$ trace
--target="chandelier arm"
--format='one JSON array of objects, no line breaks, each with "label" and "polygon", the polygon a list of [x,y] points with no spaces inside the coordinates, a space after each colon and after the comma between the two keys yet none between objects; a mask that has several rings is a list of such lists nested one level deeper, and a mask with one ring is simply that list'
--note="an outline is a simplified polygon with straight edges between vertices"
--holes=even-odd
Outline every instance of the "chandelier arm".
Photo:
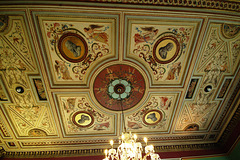
[{"label": "chandelier arm", "polygon": [[[111,155],[113,157],[117,160],[119,160],[119,157]],[[112,158],[112,160],[113,160],[113,159]]]},{"label": "chandelier arm", "polygon": [[150,155],[150,153],[147,153],[143,158],[142,160],[146,160],[146,157]]}]

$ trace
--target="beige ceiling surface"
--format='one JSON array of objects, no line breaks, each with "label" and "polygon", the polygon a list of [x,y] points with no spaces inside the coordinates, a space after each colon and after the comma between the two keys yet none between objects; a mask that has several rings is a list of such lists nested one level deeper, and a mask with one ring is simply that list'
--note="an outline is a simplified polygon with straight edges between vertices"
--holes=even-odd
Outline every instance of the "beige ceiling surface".
[{"label": "beige ceiling surface", "polygon": [[[100,149],[107,148],[110,139],[114,139],[116,143],[125,126],[126,130],[138,134],[140,142],[147,134],[150,142],[156,146],[158,151],[176,151],[206,149],[213,149],[222,137],[239,104],[238,98],[239,94],[240,23],[239,12],[217,11],[211,13],[204,9],[200,12],[189,8],[185,11],[171,8],[168,10],[144,8],[114,8],[112,4],[99,7],[79,3],[79,6],[54,6],[50,5],[2,6],[0,14],[0,88],[0,102],[1,106],[0,115],[0,145],[7,152],[13,154],[17,152],[56,151]],[[121,104],[123,105],[124,117],[122,117]]]}]

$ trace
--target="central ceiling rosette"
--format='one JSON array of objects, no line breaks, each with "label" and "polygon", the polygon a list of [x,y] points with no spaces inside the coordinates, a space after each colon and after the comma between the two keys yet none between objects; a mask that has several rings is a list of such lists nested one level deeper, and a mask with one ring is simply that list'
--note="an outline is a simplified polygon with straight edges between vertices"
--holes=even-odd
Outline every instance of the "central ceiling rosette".
[{"label": "central ceiling rosette", "polygon": [[117,65],[113,65],[106,68],[99,73],[96,78],[94,82],[94,88],[93,90],[95,97],[100,104],[106,108],[112,110],[118,111],[122,110],[120,106],[120,103],[124,104],[123,105],[123,110],[125,110],[133,107],[137,105],[141,100],[145,92],[145,81],[142,75],[137,69],[133,67],[128,65],[119,64]]}]

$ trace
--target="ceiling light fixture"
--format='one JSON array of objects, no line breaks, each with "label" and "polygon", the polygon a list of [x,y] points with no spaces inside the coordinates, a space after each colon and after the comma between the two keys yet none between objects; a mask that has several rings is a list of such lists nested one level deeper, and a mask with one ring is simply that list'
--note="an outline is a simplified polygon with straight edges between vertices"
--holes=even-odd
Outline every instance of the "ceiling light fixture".
[{"label": "ceiling light fixture", "polygon": [[114,141],[112,140],[110,141],[111,149],[106,149],[105,152],[105,158],[102,160],[146,160],[150,158],[152,160],[161,160],[159,155],[155,153],[153,145],[148,145],[148,141],[146,137],[143,139],[146,145],[145,148],[145,154],[141,153],[143,152],[143,148],[141,143],[139,142],[137,142],[137,135],[130,132],[128,133],[126,132],[126,128],[125,124],[124,115],[122,104],[122,99],[120,93],[119,95],[120,103],[122,111],[122,117],[123,121],[124,131],[119,139],[119,144],[120,144],[117,149],[114,149],[113,147]]}]

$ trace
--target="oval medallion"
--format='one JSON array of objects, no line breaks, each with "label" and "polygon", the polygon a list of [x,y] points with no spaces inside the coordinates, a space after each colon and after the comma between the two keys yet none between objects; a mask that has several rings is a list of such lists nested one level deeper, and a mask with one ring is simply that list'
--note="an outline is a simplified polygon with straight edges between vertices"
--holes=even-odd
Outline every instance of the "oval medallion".
[{"label": "oval medallion", "polygon": [[153,56],[156,61],[162,64],[166,64],[172,62],[177,56],[179,52],[180,48],[179,42],[178,41],[175,37],[171,36],[167,36],[160,38],[156,43],[153,48]]},{"label": "oval medallion", "polygon": [[147,112],[143,117],[143,122],[148,125],[155,125],[161,121],[163,116],[162,112],[158,110],[151,110]]},{"label": "oval medallion", "polygon": [[81,111],[76,112],[72,117],[72,120],[74,124],[80,127],[88,127],[92,125],[94,121],[94,119],[92,115],[87,112]]},{"label": "oval medallion", "polygon": [[83,61],[86,57],[88,52],[88,47],[86,41],[79,35],[75,33],[69,33],[62,35],[59,40],[58,47],[59,51],[63,58],[64,58],[68,61],[75,63]]}]

